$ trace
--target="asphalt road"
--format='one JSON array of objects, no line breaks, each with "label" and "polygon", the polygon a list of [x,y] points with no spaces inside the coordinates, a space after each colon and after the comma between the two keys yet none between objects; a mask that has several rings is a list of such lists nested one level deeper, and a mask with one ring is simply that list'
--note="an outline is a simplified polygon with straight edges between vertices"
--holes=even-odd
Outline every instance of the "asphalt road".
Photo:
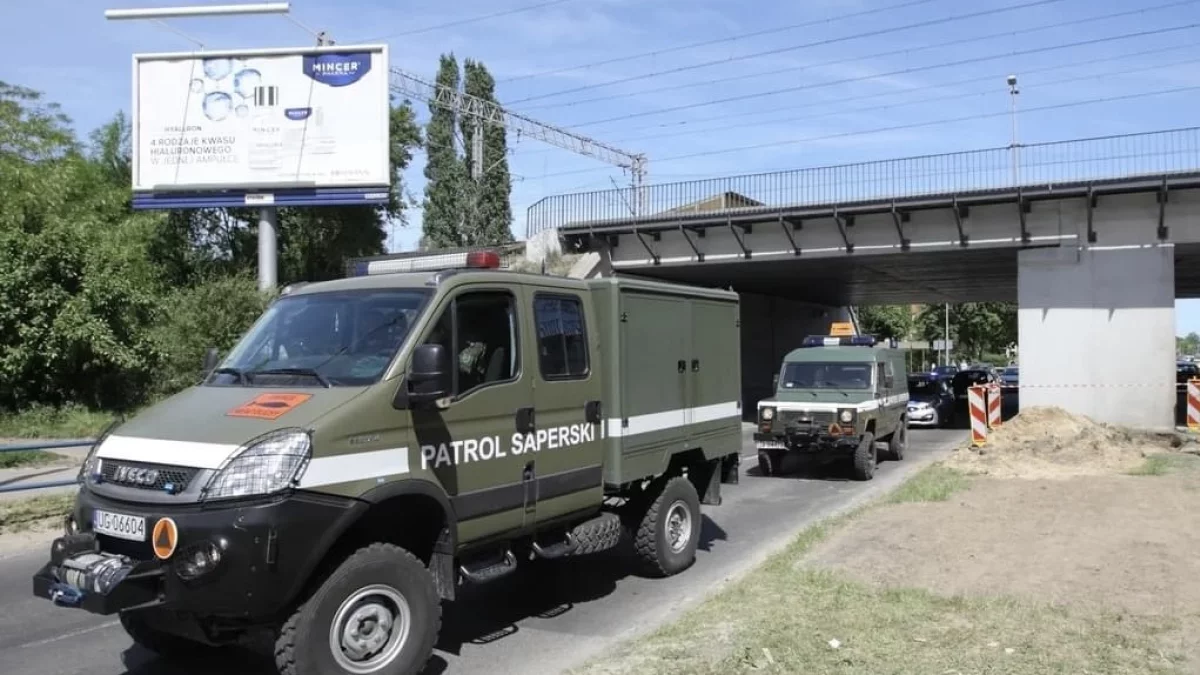
[{"label": "asphalt road", "polygon": [[[619,554],[611,553],[546,565],[535,575],[522,573],[480,588],[445,607],[442,638],[426,673],[456,675],[508,673],[554,673],[573,666],[624,639],[650,629],[706,595],[730,577],[756,564],[809,524],[876,496],[965,438],[961,430],[912,430],[907,456],[902,462],[882,461],[872,482],[856,482],[835,474],[798,474],[780,477],[760,477],[749,444],[739,485],[724,486],[724,504],[704,507],[705,521],[696,565],[676,577],[658,580],[628,575]],[[267,675],[275,671],[269,659],[240,649],[214,654],[212,662],[185,665],[169,664],[134,646],[114,618],[97,617],[75,610],[59,608],[32,596],[29,577],[45,560],[46,546],[1,557],[0,563],[0,674],[13,675]]]}]

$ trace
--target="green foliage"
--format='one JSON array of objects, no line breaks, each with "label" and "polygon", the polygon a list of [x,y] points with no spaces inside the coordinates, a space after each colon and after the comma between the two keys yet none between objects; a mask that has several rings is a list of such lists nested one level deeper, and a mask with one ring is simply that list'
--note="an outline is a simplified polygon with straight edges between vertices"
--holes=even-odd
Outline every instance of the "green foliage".
[{"label": "green foliage", "polygon": [[[1003,353],[1005,349],[1017,342],[1017,312],[1015,303],[982,302],[953,305],[949,307],[950,334],[955,353],[971,360],[979,360],[987,353]],[[945,333],[946,305],[928,305],[917,315],[916,331],[923,339],[932,341],[942,339]]]},{"label": "green foliage", "polygon": [[1185,336],[1176,338],[1177,356],[1194,355],[1200,353],[1200,336],[1195,332],[1190,332]]},{"label": "green foliage", "polygon": [[900,306],[866,306],[856,308],[860,329],[864,334],[873,335],[880,339],[906,339],[913,329],[914,318],[908,305]]},{"label": "green foliage", "polygon": [[228,276],[218,277],[170,293],[166,298],[163,321],[154,328],[153,337],[159,347],[162,361],[152,390],[159,395],[169,395],[198,382],[204,352],[210,347],[216,347],[224,353],[231,349],[240,335],[251,325],[267,306],[271,296],[258,292],[256,278],[244,272]]},{"label": "green foliage", "polygon": [[[494,245],[512,242],[511,228],[512,216],[510,202],[511,180],[508,166],[506,132],[504,128],[493,125],[483,125],[481,129],[483,139],[482,174],[478,184],[468,180],[465,196],[467,202],[465,235],[466,245]],[[464,93],[495,104],[495,81],[482,63],[467,59],[464,63],[465,82]],[[472,138],[474,131],[471,120],[462,119],[463,138]],[[472,144],[467,144],[465,162],[468,176],[474,160]]]},{"label": "green foliage", "polygon": [[[464,244],[462,233],[462,196],[466,180],[465,166],[458,156],[455,147],[455,112],[430,102],[430,119],[426,126],[426,152],[427,158],[424,174],[426,181],[423,220],[423,232],[426,245],[435,248],[457,247]],[[442,87],[455,90],[459,88],[459,73],[457,61],[453,54],[441,55],[436,84]]]}]

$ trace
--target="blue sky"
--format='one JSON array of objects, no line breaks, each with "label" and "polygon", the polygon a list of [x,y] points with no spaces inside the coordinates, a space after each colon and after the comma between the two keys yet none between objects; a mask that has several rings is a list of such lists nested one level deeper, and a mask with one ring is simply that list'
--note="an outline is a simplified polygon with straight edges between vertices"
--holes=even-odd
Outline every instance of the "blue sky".
[{"label": "blue sky", "polygon": [[[662,182],[1001,146],[1010,140],[1008,73],[1020,75],[1020,110],[1190,87],[1187,91],[1019,114],[1019,137],[1025,143],[1191,126],[1200,95],[1200,0],[977,0],[812,0],[805,2],[706,0],[415,0],[409,4],[367,0],[293,0],[291,17],[304,26],[327,31],[341,44],[386,40],[395,66],[432,78],[440,52],[484,61],[498,81],[498,98],[512,109],[648,157],[651,181]],[[36,3],[7,3],[4,12],[10,30],[0,50],[0,80],[36,88],[62,105],[82,135],[130,106],[130,55],[135,52],[180,51],[196,48],[186,38],[148,21],[105,21],[104,9],[206,3],[202,0],[42,0]],[[629,177],[618,168],[510,134],[514,234],[523,237],[526,207],[546,195],[627,186]],[[171,20],[169,25],[213,49],[307,45],[314,41],[307,31],[281,15]],[[420,211],[415,209],[389,239],[393,250],[412,249],[420,233]],[[1178,302],[1179,332],[1200,331],[1200,301]],[[409,189],[420,198],[424,156],[419,154],[408,173]],[[1000,116],[881,132],[872,130],[987,114]],[[686,45],[764,31],[770,34],[684,49]],[[469,19],[532,5],[543,6],[477,22]],[[986,17],[946,19],[991,10]],[[422,121],[428,107],[415,103]],[[1117,12],[1125,16],[1088,21]]]}]

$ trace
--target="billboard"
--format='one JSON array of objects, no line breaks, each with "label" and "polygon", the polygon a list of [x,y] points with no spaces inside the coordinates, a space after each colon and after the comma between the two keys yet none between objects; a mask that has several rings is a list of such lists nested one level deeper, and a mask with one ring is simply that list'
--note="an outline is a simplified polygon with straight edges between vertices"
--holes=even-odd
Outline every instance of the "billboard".
[{"label": "billboard", "polygon": [[132,129],[134,208],[186,208],[277,204],[282,205],[386,204],[390,185],[389,152],[389,87],[387,45],[339,45],[303,48],[133,55]]}]

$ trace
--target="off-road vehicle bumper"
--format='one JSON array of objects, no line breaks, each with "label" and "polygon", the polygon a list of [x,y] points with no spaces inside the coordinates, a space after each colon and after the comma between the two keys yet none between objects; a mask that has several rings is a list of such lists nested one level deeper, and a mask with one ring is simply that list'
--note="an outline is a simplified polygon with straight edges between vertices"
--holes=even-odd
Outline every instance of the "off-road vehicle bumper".
[{"label": "off-road vehicle bumper", "polygon": [[[220,504],[169,506],[120,502],[104,499],[83,488],[80,492],[71,518],[77,530],[53,541],[50,560],[33,577],[33,593],[61,605],[107,616],[127,609],[162,608],[199,616],[249,620],[270,616],[286,608],[334,539],[367,505],[350,499],[304,493],[271,499],[243,500]],[[131,541],[92,531],[95,509],[144,519],[145,541]],[[165,560],[156,557],[151,541],[156,523],[165,518],[173,520],[177,534],[174,550]]]},{"label": "off-road vehicle bumper", "polygon": [[812,454],[825,453],[853,453],[862,439],[859,435],[840,435],[836,436],[823,431],[775,432],[755,432],[754,437],[757,449],[793,450]]}]

